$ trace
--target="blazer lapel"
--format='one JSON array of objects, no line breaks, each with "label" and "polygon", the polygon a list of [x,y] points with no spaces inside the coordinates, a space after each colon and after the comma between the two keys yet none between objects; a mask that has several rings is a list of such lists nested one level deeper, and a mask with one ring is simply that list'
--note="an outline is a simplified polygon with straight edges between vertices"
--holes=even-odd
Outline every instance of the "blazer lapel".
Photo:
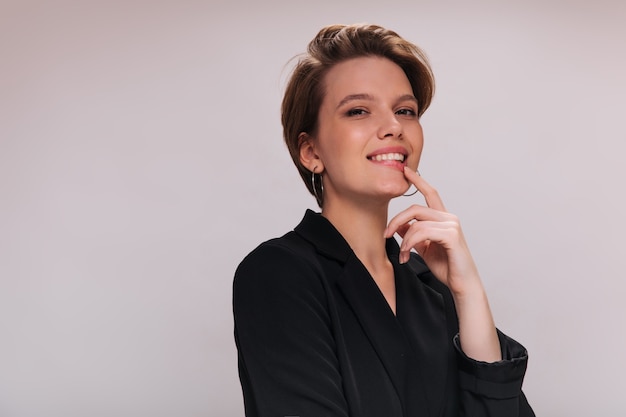
[{"label": "blazer lapel", "polygon": [[443,405],[446,380],[448,372],[448,358],[449,352],[440,347],[445,346],[450,346],[452,341],[448,340],[446,317],[442,295],[423,283],[417,275],[422,274],[428,274],[434,279],[426,266],[418,262],[411,262],[411,268],[408,264],[400,265],[394,261],[394,267],[396,279],[397,305],[397,315],[399,323],[405,330],[413,351],[411,357],[418,372],[411,372],[409,378],[414,379],[418,386],[423,387],[420,391],[429,398],[424,404],[430,404],[429,415],[434,416],[439,415],[439,411]]},{"label": "blazer lapel", "polygon": [[407,356],[409,347],[408,343],[393,313],[379,289],[367,270],[357,257],[353,254],[347,261],[344,267],[344,273],[338,279],[338,285],[352,309],[362,328],[385,368],[400,398],[404,398],[406,387]]},{"label": "blazer lapel", "polygon": [[[313,244],[318,252],[343,264],[343,273],[337,279],[338,286],[342,292],[386,370],[398,394],[401,399],[411,398],[410,402],[417,401],[423,405],[428,403],[425,390],[421,389],[417,392],[408,393],[407,377],[411,374],[406,370],[415,365],[414,352],[403,330],[372,277],[345,240],[332,224],[320,215],[308,210],[303,220],[295,229],[296,233]],[[395,259],[399,250],[396,240],[392,238],[387,240],[387,250],[395,253]],[[397,288],[398,297],[401,290]],[[413,274],[412,279],[418,279]],[[405,411],[407,405],[403,404]]]}]

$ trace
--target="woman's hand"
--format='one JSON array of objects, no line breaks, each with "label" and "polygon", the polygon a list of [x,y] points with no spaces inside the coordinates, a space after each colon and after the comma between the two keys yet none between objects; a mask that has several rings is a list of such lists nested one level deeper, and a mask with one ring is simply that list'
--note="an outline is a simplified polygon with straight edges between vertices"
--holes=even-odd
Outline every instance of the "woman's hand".
[{"label": "woman's hand", "polygon": [[405,167],[404,176],[424,195],[427,206],[414,205],[396,215],[389,223],[385,231],[385,237],[390,237],[397,232],[403,239],[400,248],[400,262],[404,263],[409,260],[410,251],[413,247],[422,256],[432,273],[449,288],[453,296],[458,315],[461,346],[467,356],[479,361],[492,362],[501,360],[500,346],[487,298],[476,267],[464,237],[458,218],[447,212],[436,190],[432,187],[418,174]]},{"label": "woman's hand", "polygon": [[438,279],[448,286],[453,295],[463,295],[470,291],[482,289],[478,272],[464,237],[458,218],[447,212],[443,203],[436,189],[431,186],[418,174],[405,166],[404,171],[405,176],[424,196],[427,206],[413,205],[395,216],[388,224],[385,233],[385,237],[389,237],[397,232],[402,238],[400,249],[400,263],[408,262],[410,255],[410,251],[413,247],[422,257],[429,268]]}]

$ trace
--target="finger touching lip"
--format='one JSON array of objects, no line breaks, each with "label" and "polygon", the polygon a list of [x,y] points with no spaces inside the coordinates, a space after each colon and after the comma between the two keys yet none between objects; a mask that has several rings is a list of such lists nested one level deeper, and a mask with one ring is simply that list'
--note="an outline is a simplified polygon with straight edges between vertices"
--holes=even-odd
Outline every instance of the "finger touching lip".
[{"label": "finger touching lip", "polygon": [[404,166],[404,172],[405,176],[411,183],[417,187],[421,179],[421,177],[419,173],[413,170],[409,167],[408,166]]}]

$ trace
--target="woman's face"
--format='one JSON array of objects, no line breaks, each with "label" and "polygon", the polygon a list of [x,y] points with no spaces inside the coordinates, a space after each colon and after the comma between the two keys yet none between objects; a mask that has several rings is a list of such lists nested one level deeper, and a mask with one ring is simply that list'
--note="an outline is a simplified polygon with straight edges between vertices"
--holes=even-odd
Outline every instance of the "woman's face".
[{"label": "woman's face", "polygon": [[417,169],[423,145],[422,129],[417,115],[418,105],[407,77],[400,67],[388,59],[379,57],[359,57],[335,65],[326,75],[324,82],[325,95],[320,108],[317,133],[312,144],[324,167],[323,174],[325,201],[336,198],[370,202],[372,198],[389,200],[406,192],[409,186],[402,169],[406,164],[412,169]]}]

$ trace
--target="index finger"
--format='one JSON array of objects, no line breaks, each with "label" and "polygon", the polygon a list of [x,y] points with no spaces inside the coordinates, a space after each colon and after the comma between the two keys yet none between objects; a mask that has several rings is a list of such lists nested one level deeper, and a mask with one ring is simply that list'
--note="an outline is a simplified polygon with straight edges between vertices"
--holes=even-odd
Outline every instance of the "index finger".
[{"label": "index finger", "polygon": [[446,212],[445,207],[436,189],[429,184],[416,172],[412,170],[406,165],[404,168],[404,175],[420,192],[424,196],[427,206],[433,209]]}]

